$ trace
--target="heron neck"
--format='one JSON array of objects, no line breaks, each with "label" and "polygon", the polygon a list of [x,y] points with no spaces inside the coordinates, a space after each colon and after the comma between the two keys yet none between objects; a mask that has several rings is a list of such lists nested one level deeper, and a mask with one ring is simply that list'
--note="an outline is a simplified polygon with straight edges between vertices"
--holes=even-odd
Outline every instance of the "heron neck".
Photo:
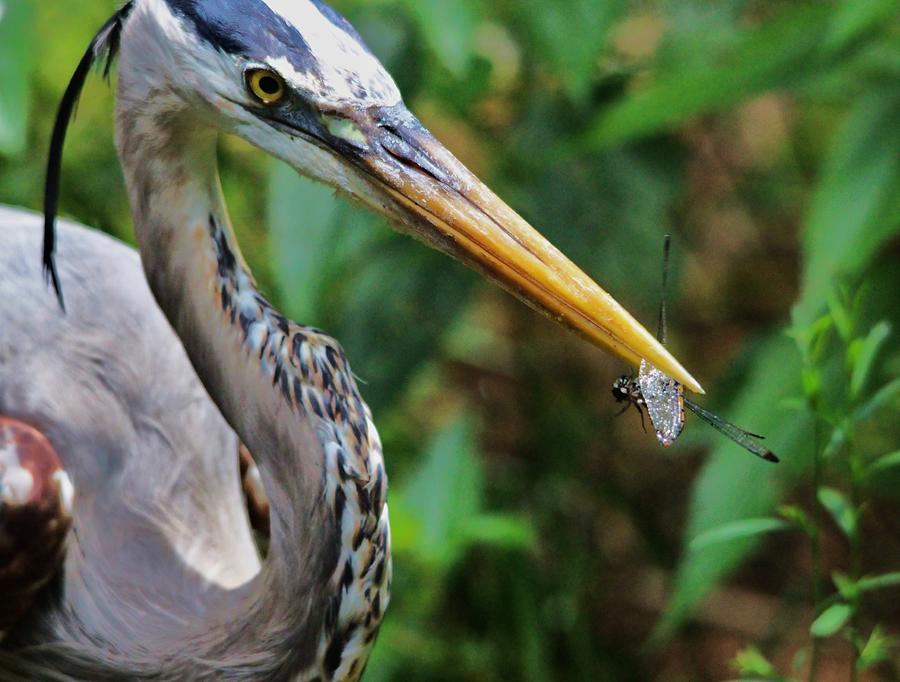
[{"label": "heron neck", "polygon": [[[324,516],[320,507],[324,461],[323,451],[306,414],[297,408],[293,389],[303,390],[305,381],[295,387],[289,350],[293,326],[260,293],[236,243],[222,197],[217,168],[215,134],[195,121],[181,121],[172,115],[150,136],[145,130],[153,123],[119,114],[119,145],[135,222],[135,231],[144,269],[155,298],[177,332],[194,367],[212,399],[257,460],[273,504],[271,557],[276,561],[283,557],[282,547],[296,544],[297,536],[286,537],[292,519]],[[162,140],[158,146],[147,145],[147,139]],[[142,134],[135,133],[137,127],[145,128]]]},{"label": "heron neck", "polygon": [[116,138],[125,173],[143,265],[153,293],[181,339],[202,383],[259,464],[271,511],[271,546],[263,571],[248,592],[251,603],[226,629],[239,639],[248,623],[256,630],[264,620],[278,629],[295,667],[318,666],[330,678],[356,665],[360,673],[386,603],[390,571],[384,472],[380,444],[339,344],[320,332],[289,322],[258,290],[236,244],[222,197],[216,163],[216,135],[199,121],[167,112],[157,118],[143,112],[144,103],[131,107],[120,97]]}]

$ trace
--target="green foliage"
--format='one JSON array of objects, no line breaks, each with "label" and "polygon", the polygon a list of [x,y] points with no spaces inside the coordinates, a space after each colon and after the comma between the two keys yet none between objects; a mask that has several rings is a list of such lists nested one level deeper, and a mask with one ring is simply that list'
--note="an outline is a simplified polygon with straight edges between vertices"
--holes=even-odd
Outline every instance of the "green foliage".
[{"label": "green foliage", "polygon": [[[544,11],[539,12],[529,3],[520,3],[517,7],[518,19],[526,26],[537,48],[550,67],[561,79],[569,95],[577,101],[584,100],[597,77],[597,63],[610,37],[611,30],[629,7],[624,0],[554,0],[544,5]],[[579,36],[576,41],[571,36]]]},{"label": "green foliage", "polygon": [[852,610],[851,605],[840,603],[828,607],[812,624],[810,628],[811,634],[816,637],[828,637],[835,634],[845,625],[852,615]]},{"label": "green foliage", "polygon": [[852,507],[844,494],[837,490],[827,487],[821,487],[818,491],[818,499],[821,505],[829,512],[840,529],[847,537],[852,539],[856,537],[857,533],[857,513]]},{"label": "green foliage", "polygon": [[857,665],[857,671],[863,671],[889,659],[891,649],[895,647],[897,642],[896,638],[887,636],[881,627],[875,627],[865,644],[859,658]]},{"label": "green foliage", "polygon": [[900,89],[886,92],[875,89],[857,100],[833,144],[812,199],[804,243],[806,253],[802,297],[795,311],[797,325],[808,325],[820,310],[833,286],[834,278],[839,275],[856,275],[867,266],[882,244],[900,229],[900,203],[900,127],[896,124],[900,113]]},{"label": "green foliage", "polygon": [[479,9],[473,0],[450,3],[442,3],[418,2],[414,0],[405,0],[404,7],[414,21],[418,30],[426,41],[435,58],[457,78],[464,76],[474,49],[475,33],[479,20]]},{"label": "green foliage", "polygon": [[691,541],[689,546],[692,551],[699,551],[708,546],[718,543],[731,541],[744,538],[750,538],[790,528],[790,524],[780,519],[774,518],[759,518],[757,519],[744,519],[724,525],[699,535]]},{"label": "green foliage", "polygon": [[876,475],[883,471],[900,466],[900,451],[894,451],[878,458],[869,468],[870,475]]},{"label": "green foliage", "polygon": [[695,484],[686,534],[690,544],[680,563],[668,612],[658,625],[655,639],[660,642],[670,636],[690,613],[693,607],[712,590],[718,580],[735,568],[758,543],[759,537],[736,535],[731,541],[695,546],[690,541],[725,525],[760,517],[773,510],[782,499],[788,481],[798,479],[808,470],[812,454],[809,447],[810,417],[782,407],[783,401],[799,390],[799,377],[785,374],[782,369],[786,364],[799,364],[799,359],[790,341],[779,334],[755,348],[739,401],[732,404],[727,414],[738,424],[745,424],[756,432],[769,434],[771,449],[777,453],[790,453],[778,467],[762,467],[733,443],[723,440],[716,441],[710,458]]},{"label": "green foliage", "polygon": [[741,681],[747,682],[751,679],[762,680],[774,680],[781,679],[775,666],[754,646],[750,646],[737,654],[733,662],[734,667],[742,676]]},{"label": "green foliage", "polygon": [[[898,587],[897,565],[865,565],[874,516],[900,499],[900,270],[896,266],[900,213],[900,62],[895,0],[802,1],[750,0],[628,2],[624,0],[345,0],[339,3],[390,69],[424,123],[512,205],[647,323],[655,320],[659,275],[656,256],[663,232],[675,233],[670,332],[674,349],[707,385],[710,407],[767,438],[783,464],[770,468],[692,420],[670,459],[663,458],[632,413],[614,423],[608,384],[621,370],[445,258],[389,230],[381,220],[228,138],[222,146],[222,180],[240,243],[263,288],[295,319],[325,328],[344,344],[382,434],[391,478],[390,504],[395,548],[394,596],[366,680],[665,680],[672,663],[664,649],[641,649],[652,628],[657,645],[679,635],[701,602],[734,573],[792,608],[799,592],[815,592],[815,613],[791,637],[777,626],[737,656],[733,670],[745,680],[794,680],[820,660],[816,639],[839,634],[850,642],[854,670],[880,671],[896,659],[896,628],[872,603]],[[116,4],[110,0],[58,3],[0,0],[0,201],[38,208],[53,108],[89,38]],[[89,84],[66,147],[62,211],[130,241],[128,209],[110,138],[111,94],[97,81]],[[778,671],[775,639],[793,642],[811,636],[788,679]],[[704,667],[708,646],[693,656],[683,679],[722,679],[729,669]],[[654,601],[641,576],[660,571],[671,577],[666,605]],[[826,538],[843,553],[837,566],[820,550]],[[796,545],[813,547],[812,569],[797,559]],[[877,540],[896,551],[896,537]]]},{"label": "green foliage", "polygon": [[591,129],[590,138],[595,144],[608,145],[642,135],[646,135],[704,113],[732,107],[753,94],[778,86],[801,84],[818,69],[818,54],[830,15],[830,7],[825,4],[793,8],[760,29],[748,31],[735,40],[723,54],[718,45],[711,45],[707,55],[694,55],[691,63],[680,68],[677,62],[661,71],[654,85],[621,102],[602,114]]},{"label": "green foliage", "polygon": [[[385,627],[381,637],[395,654],[393,658],[376,655],[372,663],[373,679],[395,679],[401,667],[420,668],[430,655],[435,666],[453,666],[457,655],[448,645],[448,639],[457,650],[470,650],[478,661],[479,644],[476,638],[464,632],[453,634],[430,630],[426,624],[429,615],[444,602],[452,601],[454,573],[468,554],[479,546],[489,553],[534,551],[535,539],[530,523],[522,518],[508,514],[484,511],[485,501],[484,470],[477,456],[477,442],[472,418],[464,416],[454,420],[440,432],[423,455],[422,461],[400,486],[391,491],[390,509],[396,572],[407,593],[419,595],[418,604],[405,607],[406,626],[418,625],[416,649],[409,650],[403,640],[412,636],[402,625]],[[522,652],[524,658],[531,652],[527,647]],[[523,657],[522,668],[529,666]]]},{"label": "green foliage", "polygon": [[27,0],[6,0],[0,3],[0,81],[3,85],[0,89],[0,155],[14,156],[25,151],[27,141],[26,133],[29,108],[29,80],[33,68],[35,55],[29,48],[32,41],[32,6]]},{"label": "green foliage", "polygon": [[483,543],[505,549],[527,549],[535,544],[530,525],[518,519],[498,514],[485,514],[481,511],[484,504],[484,489],[483,472],[478,459],[474,428],[470,418],[457,421],[441,433],[424,456],[422,465],[410,475],[403,487],[392,495],[392,521],[397,534],[394,545],[398,552],[409,551],[421,562],[447,570],[458,564],[465,551],[474,543]]},{"label": "green foliage", "polygon": [[882,321],[874,326],[865,337],[856,339],[848,349],[848,362],[852,368],[850,388],[850,398],[857,401],[866,387],[879,352],[888,340],[891,334],[891,326],[887,321]]}]

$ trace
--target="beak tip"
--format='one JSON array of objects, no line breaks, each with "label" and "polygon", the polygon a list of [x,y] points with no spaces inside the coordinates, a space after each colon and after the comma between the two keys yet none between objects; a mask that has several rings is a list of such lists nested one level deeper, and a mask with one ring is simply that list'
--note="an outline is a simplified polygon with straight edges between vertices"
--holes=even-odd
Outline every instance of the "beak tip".
[{"label": "beak tip", "polygon": [[638,360],[634,364],[639,367],[642,361],[646,359],[652,365],[681,384],[688,390],[699,395],[705,395],[705,391],[702,386],[671,353],[666,347],[641,327],[639,336],[643,342],[632,345],[629,351]]},{"label": "beak tip", "polygon": [[677,372],[670,375],[680,383],[688,390],[699,395],[705,395],[705,391],[701,384],[680,364],[676,364]]},{"label": "beak tip", "polygon": [[692,382],[684,385],[693,392],[699,395],[705,395],[706,393],[702,385],[691,377]]}]

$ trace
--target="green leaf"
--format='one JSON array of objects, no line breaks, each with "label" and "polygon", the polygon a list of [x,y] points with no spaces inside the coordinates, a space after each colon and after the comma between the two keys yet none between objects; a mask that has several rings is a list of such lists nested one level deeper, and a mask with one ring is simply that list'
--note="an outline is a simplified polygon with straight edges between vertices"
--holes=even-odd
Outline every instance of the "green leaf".
[{"label": "green leaf", "polygon": [[777,518],[756,518],[735,521],[703,533],[694,538],[689,544],[691,551],[699,551],[709,546],[719,543],[748,538],[788,529],[792,527],[788,522]]},{"label": "green leaf", "polygon": [[11,156],[20,154],[25,150],[27,142],[27,124],[29,111],[31,74],[34,66],[35,43],[32,39],[33,33],[32,28],[33,6],[31,0],[0,0],[0,154]]},{"label": "green leaf", "polygon": [[879,352],[891,334],[891,324],[883,320],[875,325],[858,347],[854,348],[854,353],[851,378],[851,397],[854,401],[860,396],[868,381],[875,361]]},{"label": "green leaf", "polygon": [[608,40],[612,27],[628,8],[626,0],[546,0],[540,4],[540,11],[528,3],[521,3],[522,20],[526,22],[535,40],[538,52],[550,65],[563,82],[569,95],[576,100],[583,100],[589,93],[590,86],[597,74],[597,62]]},{"label": "green leaf", "polygon": [[827,293],[826,301],[831,318],[842,339],[847,343],[851,340],[853,333],[854,320],[850,302],[845,295],[843,290],[832,286]]},{"label": "green leaf", "polygon": [[[460,264],[435,251],[430,250],[403,235],[392,233],[381,225],[375,240],[365,242],[332,271],[325,294],[321,299],[325,305],[323,326],[340,339],[358,374],[365,381],[364,396],[376,414],[394,403],[406,384],[425,363],[434,357],[444,334],[454,319],[466,305],[477,278]],[[357,224],[343,227],[348,233],[365,227],[368,217],[353,206],[355,213],[345,213],[345,219],[352,218]]]},{"label": "green leaf", "polygon": [[824,45],[825,49],[835,52],[842,50],[850,43],[865,32],[877,27],[885,20],[889,20],[897,13],[896,0],[846,0],[836,5],[833,14],[830,27]]},{"label": "green leaf", "polygon": [[900,449],[880,457],[869,465],[867,475],[871,476],[899,466],[900,466]]},{"label": "green leaf", "polygon": [[506,549],[512,549],[533,550],[537,541],[533,527],[527,520],[509,515],[497,514],[480,514],[467,523],[464,529],[464,533],[467,539],[472,542],[485,544]]},{"label": "green leaf", "polygon": [[457,0],[453,2],[447,2],[440,0],[406,0],[404,4],[406,9],[415,20],[431,51],[453,75],[458,78],[463,76],[473,51],[474,37],[480,14],[472,0]]},{"label": "green leaf", "polygon": [[804,366],[815,366],[821,363],[822,355],[828,346],[829,333],[836,326],[833,316],[829,313],[822,315],[809,325],[801,326],[795,325],[788,329],[786,333],[788,337],[794,339],[804,359]]},{"label": "green leaf", "polygon": [[876,413],[888,406],[900,397],[900,378],[897,378],[884,385],[873,394],[872,397],[863,403],[854,411],[853,416],[854,424],[869,418]]},{"label": "green leaf", "polygon": [[791,665],[791,671],[796,678],[796,679],[800,679],[801,672],[805,667],[810,657],[810,650],[808,646],[801,646],[792,658]]},{"label": "green leaf", "polygon": [[811,624],[810,631],[813,636],[821,638],[828,637],[838,632],[850,618],[852,614],[852,608],[847,604],[840,603],[830,606]]},{"label": "green leaf", "polygon": [[815,404],[821,395],[823,382],[821,373],[818,368],[805,366],[801,371],[801,376],[803,393],[809,403]]},{"label": "green leaf", "polygon": [[880,624],[874,628],[862,649],[857,664],[857,670],[863,671],[888,659],[891,654],[891,650],[896,644],[896,638],[886,635]]},{"label": "green leaf", "polygon": [[829,512],[838,526],[845,534],[848,538],[852,538],[856,537],[857,529],[857,514],[843,493],[832,488],[826,487],[822,487],[818,493],[818,500]]},{"label": "green leaf", "polygon": [[858,581],[857,588],[860,593],[873,591],[881,589],[890,588],[900,586],[900,572],[893,572],[885,574],[865,578]]},{"label": "green leaf", "polygon": [[420,539],[423,535],[423,520],[420,516],[417,508],[412,508],[407,501],[403,486],[395,485],[392,479],[389,496],[391,536],[392,551],[399,555],[404,554],[414,555],[418,552]]},{"label": "green leaf", "polygon": [[[900,398],[900,379],[895,379],[876,391],[849,415],[849,424],[855,426],[864,422],[884,410],[890,410]],[[847,431],[843,428],[835,428],[824,454],[824,458],[828,459],[838,452],[847,444]],[[886,462],[885,468],[881,469],[883,473],[888,467]]]},{"label": "green leaf", "polygon": [[742,675],[747,676],[753,676],[759,679],[770,679],[778,677],[779,674],[777,669],[756,647],[751,645],[741,651],[737,654],[732,662],[732,666]]},{"label": "green leaf", "polygon": [[778,18],[753,31],[748,31],[727,55],[713,53],[687,68],[670,73],[658,73],[652,85],[606,110],[593,124],[588,134],[588,143],[599,147],[650,134],[703,113],[723,110],[752,95],[777,85],[781,87],[801,81],[815,72],[816,55],[827,26],[829,7],[817,3],[810,7],[787,10]]},{"label": "green leaf", "polygon": [[270,177],[269,202],[269,220],[272,256],[284,296],[292,316],[310,323],[317,321],[321,291],[334,251],[334,241],[339,238],[337,218],[341,209],[332,189],[299,176],[294,170],[281,162],[274,164]]},{"label": "green leaf", "polygon": [[900,194],[900,127],[896,123],[900,114],[900,93],[879,91],[858,99],[835,139],[812,199],[804,242],[805,262],[801,299],[794,311],[795,324],[808,326],[818,317],[837,277],[860,273],[885,241],[900,228],[900,211],[896,211]]},{"label": "green leaf", "polygon": [[815,531],[815,527],[804,510],[796,505],[782,505],[778,507],[778,512],[784,519],[798,528],[808,535],[813,535]]},{"label": "green leaf", "polygon": [[422,464],[403,485],[398,493],[407,511],[419,519],[421,531],[413,550],[419,559],[445,569],[451,567],[466,549],[471,539],[471,530],[480,512],[483,496],[483,475],[477,452],[474,428],[470,418],[463,416],[441,431],[428,450]]},{"label": "green leaf", "polygon": [[849,602],[855,601],[859,594],[859,586],[857,581],[852,579],[845,574],[835,571],[832,575],[832,580],[843,598]]}]

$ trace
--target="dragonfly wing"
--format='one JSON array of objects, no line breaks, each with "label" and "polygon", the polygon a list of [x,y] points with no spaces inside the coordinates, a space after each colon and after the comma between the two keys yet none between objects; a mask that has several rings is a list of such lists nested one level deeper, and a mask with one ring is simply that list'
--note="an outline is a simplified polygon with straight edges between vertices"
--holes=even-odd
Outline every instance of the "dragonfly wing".
[{"label": "dragonfly wing", "polygon": [[683,391],[681,384],[645,361],[642,360],[638,381],[650,418],[656,432],[658,441],[665,446],[670,446],[679,436],[684,426]]},{"label": "dragonfly wing", "polygon": [[748,451],[764,460],[777,463],[779,459],[772,451],[765,447],[754,439],[762,439],[763,437],[747,431],[711,412],[689,399],[684,398],[684,402],[691,411],[708,424]]}]

